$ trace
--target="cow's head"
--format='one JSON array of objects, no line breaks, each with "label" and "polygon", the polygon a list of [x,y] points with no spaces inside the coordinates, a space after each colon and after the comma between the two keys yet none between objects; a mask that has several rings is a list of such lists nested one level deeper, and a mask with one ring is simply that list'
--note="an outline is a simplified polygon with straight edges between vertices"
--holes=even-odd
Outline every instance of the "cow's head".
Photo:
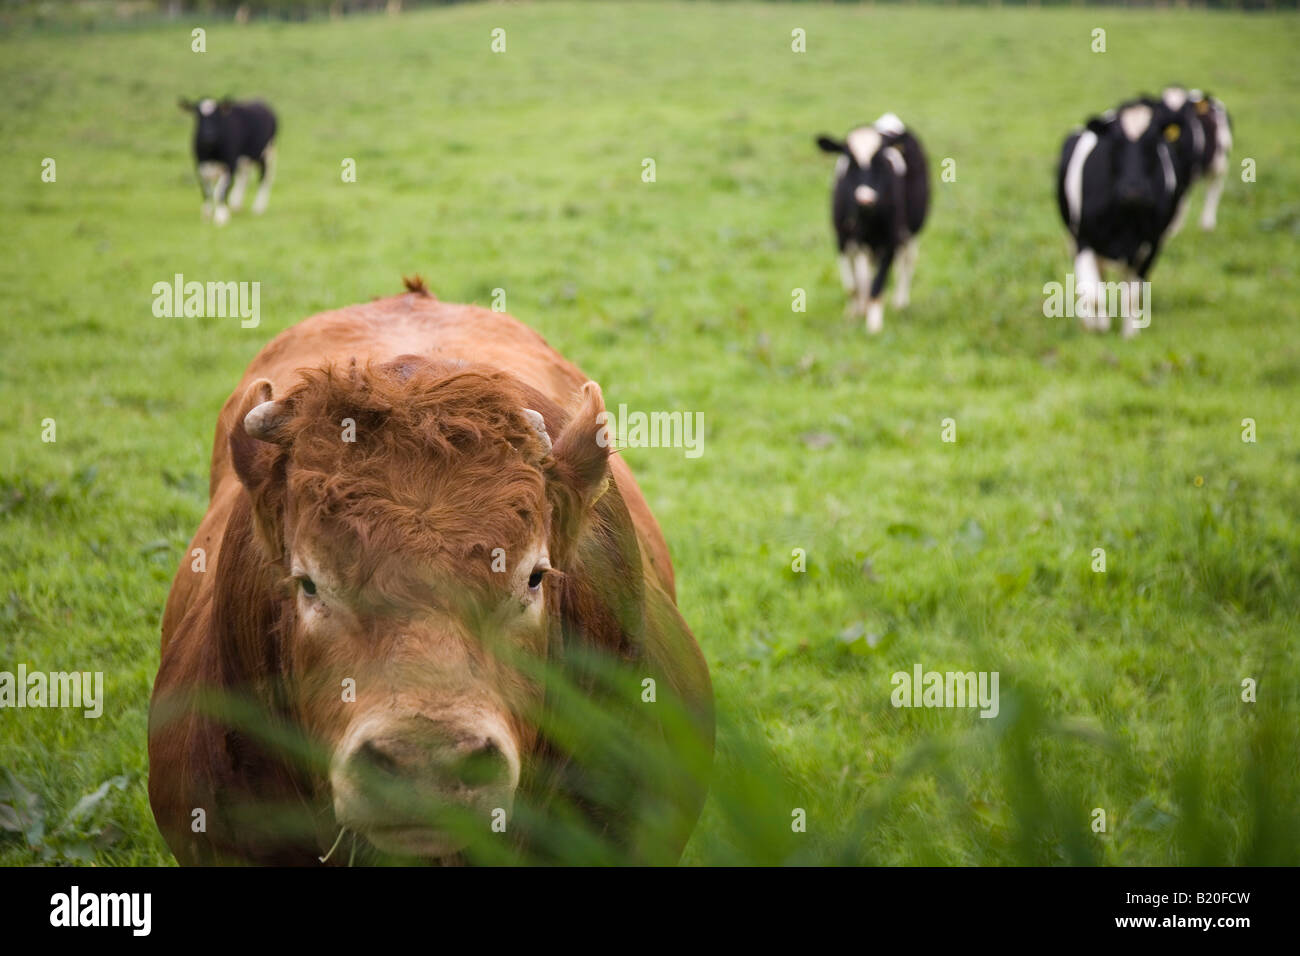
[{"label": "cow's head", "polygon": [[205,97],[195,101],[183,98],[178,101],[179,108],[196,116],[196,142],[203,147],[213,147],[220,143],[225,134],[227,121],[234,103],[229,97],[219,100]]},{"label": "cow's head", "polygon": [[608,482],[608,437],[597,420],[604,403],[596,383],[584,385],[571,418],[503,373],[406,356],[382,366],[306,372],[302,383],[278,399],[264,379],[249,387],[230,438],[234,467],[250,498],[257,543],[281,580],[280,663],[292,717],[329,753],[328,788],[337,822],[386,852],[425,857],[450,855],[464,846],[430,809],[479,818],[486,831],[494,814],[510,812],[523,765],[536,741],[535,715],[545,688],[525,663],[545,659],[558,615],[559,580],[579,527]]},{"label": "cow's head", "polygon": [[1174,149],[1185,133],[1184,120],[1161,100],[1144,98],[1123,104],[1115,110],[1089,121],[1086,127],[1096,135],[1109,164],[1109,180],[1115,201],[1121,206],[1136,209],[1152,209],[1167,201],[1175,191],[1180,180]]},{"label": "cow's head", "polygon": [[902,130],[884,129],[873,126],[862,126],[851,131],[843,141],[824,135],[817,137],[817,144],[825,152],[841,156],[836,176],[848,180],[854,199],[860,207],[871,209],[887,202],[896,181],[905,171],[905,161],[896,145]]}]

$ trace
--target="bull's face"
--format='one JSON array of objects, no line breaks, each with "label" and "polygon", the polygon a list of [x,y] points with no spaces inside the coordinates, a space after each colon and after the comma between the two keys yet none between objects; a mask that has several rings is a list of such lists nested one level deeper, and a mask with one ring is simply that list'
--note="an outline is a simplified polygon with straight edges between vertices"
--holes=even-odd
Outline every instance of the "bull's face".
[{"label": "bull's face", "polygon": [[1172,195],[1177,183],[1173,145],[1182,138],[1183,126],[1180,117],[1162,103],[1145,100],[1123,105],[1112,115],[1091,121],[1089,127],[1106,146],[1104,155],[1108,156],[1110,181],[1115,202],[1122,207],[1141,211],[1154,209]]},{"label": "bull's face", "polygon": [[[387,853],[433,858],[460,851],[466,828],[487,832],[496,817],[507,817],[537,733],[533,722],[545,691],[535,666],[546,659],[561,574],[552,564],[552,550],[563,552],[564,503],[584,507],[608,468],[594,416],[604,408],[595,384],[553,453],[544,420],[497,376],[481,372],[453,371],[405,361],[340,380],[321,376],[283,399],[259,403],[245,416],[244,430],[254,443],[232,442],[237,470],[254,498],[260,535],[284,572],[282,667],[295,719],[328,753],[327,787],[337,822]],[[563,459],[565,447],[583,455],[582,474]]]},{"label": "bull's face", "polygon": [[227,99],[219,101],[209,98],[204,98],[194,102],[182,99],[179,104],[182,109],[194,114],[196,121],[195,143],[201,148],[210,149],[220,144],[225,136],[230,113],[233,103]]},{"label": "bull's face", "polygon": [[870,211],[888,200],[896,176],[901,172],[903,160],[895,145],[897,137],[880,131],[872,126],[854,128],[842,142],[824,135],[817,138],[817,142],[822,151],[839,154],[840,158],[836,171],[837,183],[850,190],[857,207]]}]

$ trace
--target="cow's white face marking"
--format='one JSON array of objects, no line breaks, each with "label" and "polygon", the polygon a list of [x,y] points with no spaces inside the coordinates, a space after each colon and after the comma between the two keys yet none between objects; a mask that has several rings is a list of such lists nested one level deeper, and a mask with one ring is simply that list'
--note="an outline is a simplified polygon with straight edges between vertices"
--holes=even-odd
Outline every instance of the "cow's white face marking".
[{"label": "cow's white face marking", "polygon": [[858,165],[864,167],[868,166],[882,144],[882,137],[879,131],[871,127],[863,127],[854,130],[849,133],[846,141],[850,151]]},{"label": "cow's white face marking", "polygon": [[1146,132],[1150,125],[1153,115],[1151,108],[1144,104],[1138,104],[1122,110],[1119,116],[1121,128],[1127,139],[1136,142]]},{"label": "cow's white face marking", "polygon": [[867,186],[863,185],[855,188],[854,197],[857,203],[864,206],[874,205],[877,199],[877,194],[875,190]]},{"label": "cow's white face marking", "polygon": [[1179,87],[1169,87],[1164,90],[1162,96],[1163,102],[1172,110],[1176,111],[1181,109],[1188,99],[1188,91]]},{"label": "cow's white face marking", "polygon": [[901,135],[905,130],[904,125],[899,117],[891,112],[888,112],[884,114],[873,124],[875,128],[884,133],[896,135]]},{"label": "cow's white face marking", "polygon": [[210,98],[204,98],[198,105],[199,113],[204,116],[211,116],[215,111],[217,106],[216,101]]}]

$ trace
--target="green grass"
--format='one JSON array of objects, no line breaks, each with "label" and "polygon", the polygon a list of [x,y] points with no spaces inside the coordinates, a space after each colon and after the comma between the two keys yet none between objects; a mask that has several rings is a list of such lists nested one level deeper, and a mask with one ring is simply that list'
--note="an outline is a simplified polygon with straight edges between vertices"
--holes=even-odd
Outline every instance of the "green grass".
[{"label": "green grass", "polygon": [[[673,548],[683,610],[707,655],[728,729],[720,741],[719,783],[684,858],[691,863],[761,858],[762,832],[788,830],[790,807],[745,795],[784,787],[810,821],[792,859],[895,864],[1300,862],[1297,675],[1300,561],[1296,236],[1300,231],[1300,128],[1295,119],[1300,28],[1293,17],[1105,10],[996,10],[760,5],[473,5],[335,23],[207,25],[207,54],[190,53],[189,23],[102,35],[0,37],[0,335],[0,669],[103,670],[108,704],[98,721],[67,711],[0,711],[0,762],[45,802],[53,829],[82,794],[125,774],[82,830],[117,837],[89,854],[100,864],[171,863],[147,806],[145,728],[161,611],[174,570],[202,513],[215,414],[250,358],[277,331],[314,312],[399,291],[401,274],[421,273],[440,299],[486,303],[500,286],[509,309],[602,383],[610,405],[705,412],[705,455],[644,448],[626,453]],[[1238,143],[1216,233],[1187,226],[1154,271],[1154,322],[1135,342],[1083,334],[1073,322],[1042,317],[1043,286],[1070,268],[1052,191],[1058,144],[1069,127],[1126,96],[1176,79],[1226,100]],[[811,139],[893,109],[919,133],[932,158],[935,194],[909,313],[889,309],[881,337],[844,318],[826,210],[830,164]],[[280,177],[267,216],[239,215],[222,231],[200,221],[179,94],[264,94],[282,116]],[[895,710],[889,675],[919,663],[931,670],[1000,670],[1003,712],[992,721],[965,710]],[[153,318],[151,285],[180,271],[186,278],[261,281],[262,321]],[[34,863],[42,853],[0,833],[0,863]],[[492,28],[507,29],[507,54],[488,51]],[[1089,52],[1096,26],[1108,29],[1108,53]],[[937,181],[942,158],[956,159],[957,182]],[[792,28],[807,30],[808,53],[790,52]],[[57,160],[57,183],[40,182],[42,158]],[[1258,703],[1239,700],[1245,677],[1258,680]],[[1235,175],[1244,156],[1257,162],[1256,183]],[[358,182],[340,182],[342,159],[357,160]],[[1107,810],[1108,833],[1090,831],[1094,807]],[[57,420],[57,443],[41,442],[42,419]],[[1258,442],[1241,441],[1242,418],[1257,421]],[[955,419],[958,442],[940,441],[942,419]],[[793,548],[807,550],[807,573],[791,571]],[[807,313],[791,312],[793,289],[807,290]],[[644,157],[657,161],[657,182],[641,182]],[[1095,547],[1106,548],[1106,573],[1090,571]],[[768,756],[749,761],[748,734]]]}]

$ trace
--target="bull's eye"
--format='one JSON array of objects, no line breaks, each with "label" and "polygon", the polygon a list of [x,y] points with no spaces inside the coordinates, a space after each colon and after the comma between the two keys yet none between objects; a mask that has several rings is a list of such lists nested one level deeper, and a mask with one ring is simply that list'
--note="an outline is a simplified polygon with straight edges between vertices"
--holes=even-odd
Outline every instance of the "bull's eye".
[{"label": "bull's eye", "polygon": [[297,578],[300,586],[304,594],[310,597],[316,596],[317,592],[317,588],[314,582],[311,578],[304,575]]},{"label": "bull's eye", "polygon": [[534,568],[528,579],[528,587],[530,591],[535,591],[540,588],[542,581],[546,574],[550,569],[545,566],[539,566]]}]

